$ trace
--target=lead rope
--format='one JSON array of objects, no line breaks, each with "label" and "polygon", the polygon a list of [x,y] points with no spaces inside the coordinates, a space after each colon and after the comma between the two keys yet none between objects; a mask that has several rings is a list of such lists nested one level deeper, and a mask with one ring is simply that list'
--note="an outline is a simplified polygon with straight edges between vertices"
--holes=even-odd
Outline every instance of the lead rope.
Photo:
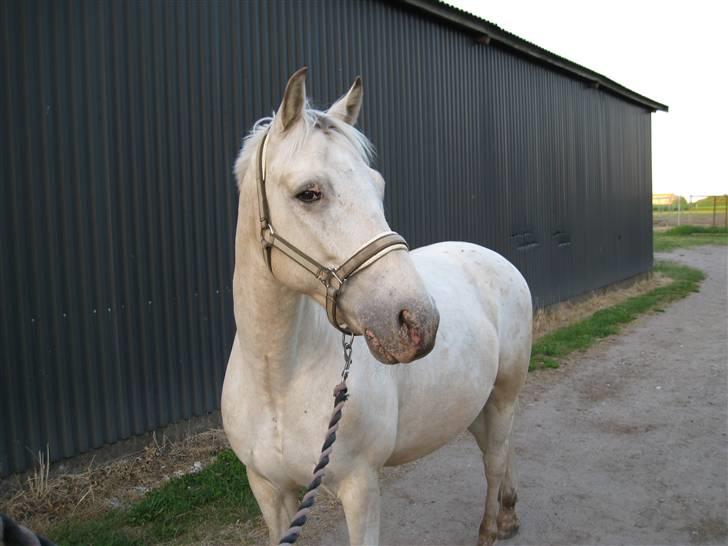
[{"label": "lead rope", "polygon": [[348,389],[346,383],[352,361],[352,352],[353,334],[347,342],[347,334],[344,332],[342,343],[345,363],[341,376],[342,380],[334,389],[334,406],[325,439],[318,462],[314,468],[312,482],[311,480],[287,531],[283,535],[279,542],[279,546],[290,545],[294,544],[300,536],[301,531],[314,504],[316,494],[323,480],[325,468],[329,463],[344,404],[348,398]]}]

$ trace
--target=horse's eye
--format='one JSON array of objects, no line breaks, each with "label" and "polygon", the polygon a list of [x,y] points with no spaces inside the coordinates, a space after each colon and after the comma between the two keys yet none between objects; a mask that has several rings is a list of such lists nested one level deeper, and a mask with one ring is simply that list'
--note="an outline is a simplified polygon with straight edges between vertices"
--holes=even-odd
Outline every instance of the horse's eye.
[{"label": "horse's eye", "polygon": [[313,190],[304,190],[296,196],[301,202],[309,203],[317,201],[321,199],[321,192]]}]

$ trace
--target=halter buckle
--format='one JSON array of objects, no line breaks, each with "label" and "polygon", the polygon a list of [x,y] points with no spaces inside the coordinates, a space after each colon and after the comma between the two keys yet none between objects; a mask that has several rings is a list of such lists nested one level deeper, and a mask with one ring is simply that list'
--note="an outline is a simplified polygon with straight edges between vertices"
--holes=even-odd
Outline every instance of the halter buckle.
[{"label": "halter buckle", "polygon": [[273,240],[275,236],[275,231],[272,225],[268,222],[261,222],[261,229],[260,234],[262,246],[270,246],[273,244]]},{"label": "halter buckle", "polygon": [[335,278],[339,285],[338,288],[342,287],[346,279],[342,280],[337,274],[337,267],[329,267],[320,270],[316,275],[317,280],[323,284],[327,288],[329,288],[331,284],[331,279]]}]

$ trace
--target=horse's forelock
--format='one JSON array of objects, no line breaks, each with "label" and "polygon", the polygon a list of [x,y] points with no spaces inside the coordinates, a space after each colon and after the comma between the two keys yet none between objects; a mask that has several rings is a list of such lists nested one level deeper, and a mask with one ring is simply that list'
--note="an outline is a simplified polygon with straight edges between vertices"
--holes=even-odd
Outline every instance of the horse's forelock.
[{"label": "horse's forelock", "polygon": [[[325,112],[312,109],[306,105],[303,116],[303,124],[299,124],[286,139],[287,147],[286,155],[295,153],[312,131],[319,129],[327,130],[333,128],[335,133],[341,135],[367,165],[370,165],[374,153],[373,146],[366,136],[351,125],[332,116],[327,116]],[[235,164],[234,172],[239,188],[242,183],[244,175],[250,163],[255,157],[256,151],[268,129],[274,121],[275,117],[267,117],[259,120],[255,123],[252,130],[244,139],[242,149]],[[320,120],[325,120],[325,127],[321,128]]]}]

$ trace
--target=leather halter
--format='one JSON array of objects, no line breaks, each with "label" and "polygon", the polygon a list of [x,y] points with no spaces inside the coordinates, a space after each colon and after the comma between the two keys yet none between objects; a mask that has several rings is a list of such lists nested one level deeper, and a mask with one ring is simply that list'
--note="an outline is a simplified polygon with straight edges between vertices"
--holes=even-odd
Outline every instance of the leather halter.
[{"label": "leather halter", "polygon": [[265,262],[272,275],[271,251],[275,248],[316,277],[326,289],[326,309],[328,318],[332,325],[346,334],[353,334],[347,325],[337,320],[337,301],[340,291],[348,279],[360,272],[390,252],[397,250],[409,251],[409,247],[403,237],[391,231],[381,233],[364,244],[339,266],[325,266],[279,235],[272,226],[265,187],[266,177],[266,147],[270,129],[268,128],[257,151],[257,188],[260,225],[260,238]]}]

